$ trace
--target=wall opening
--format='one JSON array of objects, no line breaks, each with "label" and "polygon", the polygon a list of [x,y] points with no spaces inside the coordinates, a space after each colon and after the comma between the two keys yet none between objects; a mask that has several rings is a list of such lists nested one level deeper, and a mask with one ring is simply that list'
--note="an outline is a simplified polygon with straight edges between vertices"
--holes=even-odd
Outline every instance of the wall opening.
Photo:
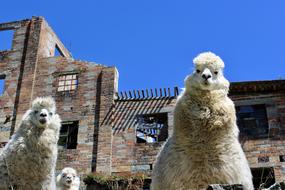
[{"label": "wall opening", "polygon": [[153,164],[149,164],[149,167],[152,172],[153,169]]},{"label": "wall opening", "polygon": [[274,169],[271,167],[267,167],[269,168],[251,168],[251,172],[252,172],[254,188],[257,189],[269,188],[269,187],[275,183]]},{"label": "wall opening", "polygon": [[279,158],[280,162],[285,162],[285,155],[279,155]]},{"label": "wall opening", "polygon": [[242,135],[254,139],[263,138],[267,138],[269,130],[268,123],[266,108],[267,107],[263,104],[259,104],[255,105],[251,105],[241,106],[236,107],[237,115],[237,123]]},{"label": "wall opening", "polygon": [[13,40],[14,30],[3,30],[5,31],[0,31],[0,51],[11,50],[12,48],[12,44]]},{"label": "wall opening", "polygon": [[258,159],[258,163],[265,163],[269,162],[269,156],[259,156]]},{"label": "wall opening", "polygon": [[152,143],[164,141],[168,138],[168,120],[167,113],[155,113],[157,114],[153,114],[139,115],[137,118],[137,124],[136,133],[137,143]]},{"label": "wall opening", "polygon": [[4,93],[5,89],[5,80],[6,76],[4,75],[0,75],[0,95],[1,97]]},{"label": "wall opening", "polygon": [[66,149],[76,149],[77,145],[78,128],[79,122],[79,121],[70,121],[66,122],[62,122],[62,125],[60,131],[60,136],[58,142],[58,144],[59,148]]},{"label": "wall opening", "polygon": [[54,56],[60,56],[65,57],[63,53],[58,46],[57,44],[55,47],[55,51]]}]

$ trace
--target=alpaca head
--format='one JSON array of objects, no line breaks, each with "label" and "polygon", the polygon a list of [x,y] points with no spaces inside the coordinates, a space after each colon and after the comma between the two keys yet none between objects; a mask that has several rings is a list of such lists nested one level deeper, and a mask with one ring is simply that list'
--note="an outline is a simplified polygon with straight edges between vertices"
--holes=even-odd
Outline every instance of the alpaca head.
[{"label": "alpaca head", "polygon": [[66,168],[65,167],[57,177],[57,184],[60,186],[70,187],[73,186],[78,186],[79,188],[80,180],[78,176],[77,177],[77,172],[73,168],[67,167]]},{"label": "alpaca head", "polygon": [[195,70],[194,71],[191,75],[187,76],[185,80],[185,84],[186,90],[195,88],[207,91],[218,90],[224,90],[228,91],[229,86],[229,82],[224,78],[223,73],[224,63],[219,56],[218,56],[213,53],[209,52],[205,52],[200,54],[193,60],[195,66]]},{"label": "alpaca head", "polygon": [[41,128],[44,128],[49,125],[56,115],[56,111],[55,102],[52,97],[37,97],[32,103],[32,107],[30,111],[29,109],[29,116],[32,122],[37,126]]}]

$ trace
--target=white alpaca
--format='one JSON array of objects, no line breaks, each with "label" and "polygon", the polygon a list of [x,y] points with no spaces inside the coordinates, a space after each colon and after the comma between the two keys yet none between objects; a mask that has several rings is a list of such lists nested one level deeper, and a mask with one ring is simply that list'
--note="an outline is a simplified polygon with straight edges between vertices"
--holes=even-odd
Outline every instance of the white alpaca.
[{"label": "white alpaca", "polygon": [[57,190],[79,190],[80,184],[80,179],[77,175],[77,171],[72,168],[68,167],[65,167],[57,177]]},{"label": "white alpaca", "polygon": [[219,57],[212,53],[208,52],[199,55],[194,59],[195,71],[185,79],[185,90],[182,95],[178,98],[174,112],[174,129],[173,136],[168,139],[158,156],[155,164],[152,179],[151,190],[187,190],[206,189],[209,184],[242,184],[246,190],[253,190],[252,177],[251,172],[244,154],[238,139],[239,130],[236,124],[236,119],[234,103],[229,99],[227,95],[229,87],[229,82],[224,78],[223,73],[224,63]]},{"label": "white alpaca", "polygon": [[55,113],[56,109],[54,100],[50,97],[46,97],[42,98],[37,98],[33,101],[31,109],[27,111],[23,117],[19,128],[5,147],[0,156],[0,190],[9,189],[28,190],[53,190],[56,188],[54,175],[57,157],[57,145],[61,123],[60,117]]}]

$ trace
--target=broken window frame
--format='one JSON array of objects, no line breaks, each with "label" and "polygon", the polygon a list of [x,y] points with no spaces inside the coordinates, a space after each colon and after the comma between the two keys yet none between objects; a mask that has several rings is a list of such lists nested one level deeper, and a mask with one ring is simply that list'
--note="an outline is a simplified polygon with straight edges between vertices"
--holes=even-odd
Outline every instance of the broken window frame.
[{"label": "broken window frame", "polygon": [[136,129],[136,143],[152,143],[165,142],[168,137],[168,117],[167,113],[156,113],[154,114],[150,114],[138,115],[136,119],[136,124],[137,122]]},{"label": "broken window frame", "polygon": [[251,168],[251,170],[253,178],[252,178],[255,190],[256,189],[260,189],[260,185],[263,183],[264,183],[262,189],[264,188],[268,188],[275,183],[275,178],[274,169],[271,167],[262,167],[258,168]]},{"label": "broken window frame", "polygon": [[251,139],[253,139],[268,138],[269,132],[269,125],[267,115],[266,105],[264,104],[255,104],[253,105],[247,105],[237,106],[236,109],[237,123],[241,133],[241,135]]},{"label": "broken window frame", "polygon": [[[60,134],[58,142],[58,146],[62,148],[63,149],[76,149],[77,147],[78,132],[79,126],[79,121],[69,121],[65,122],[62,122],[62,125],[60,130]],[[67,126],[67,130],[63,132],[63,128],[64,130]]]}]

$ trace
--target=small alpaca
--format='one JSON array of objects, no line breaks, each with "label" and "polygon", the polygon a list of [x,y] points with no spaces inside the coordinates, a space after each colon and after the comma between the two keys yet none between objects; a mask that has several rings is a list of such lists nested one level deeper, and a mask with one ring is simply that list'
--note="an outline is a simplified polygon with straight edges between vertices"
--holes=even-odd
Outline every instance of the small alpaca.
[{"label": "small alpaca", "polygon": [[18,129],[4,148],[0,155],[0,189],[2,190],[6,189],[31,190],[52,190],[56,189],[55,179],[54,175],[58,151],[57,149],[57,145],[61,123],[60,117],[56,112],[55,101],[50,97],[45,97],[41,98],[37,98],[33,101],[31,109],[25,113]]},{"label": "small alpaca", "polygon": [[56,181],[57,185],[57,190],[79,190],[80,184],[80,179],[77,175],[77,171],[72,168],[68,167],[65,167],[57,177]]},{"label": "small alpaca", "polygon": [[174,129],[173,136],[168,139],[158,156],[155,164],[152,179],[151,190],[191,190],[206,189],[209,184],[242,184],[246,190],[253,190],[252,177],[250,169],[245,156],[238,139],[239,130],[236,124],[236,119],[234,103],[228,98],[229,82],[224,78],[223,73],[224,63],[219,57],[210,52],[206,52],[199,55],[194,59],[195,71],[185,79],[185,90],[177,101],[174,112]]}]

